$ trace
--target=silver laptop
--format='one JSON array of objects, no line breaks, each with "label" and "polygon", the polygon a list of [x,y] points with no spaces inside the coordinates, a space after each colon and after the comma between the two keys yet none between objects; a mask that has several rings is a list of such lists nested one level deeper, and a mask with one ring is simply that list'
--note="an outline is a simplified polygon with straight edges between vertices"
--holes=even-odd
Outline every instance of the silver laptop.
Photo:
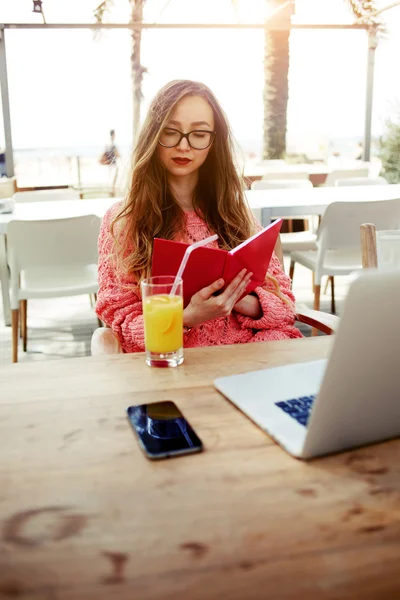
[{"label": "silver laptop", "polygon": [[332,350],[328,359],[289,365],[215,379],[215,387],[244,413],[294,456],[306,459],[400,436],[400,272],[384,273],[372,270],[363,273],[351,284],[338,330],[334,337]]}]

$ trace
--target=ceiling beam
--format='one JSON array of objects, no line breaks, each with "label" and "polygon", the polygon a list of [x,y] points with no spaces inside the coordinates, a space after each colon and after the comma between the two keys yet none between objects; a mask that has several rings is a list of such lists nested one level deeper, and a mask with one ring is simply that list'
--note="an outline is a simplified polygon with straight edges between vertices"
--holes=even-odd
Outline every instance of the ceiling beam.
[{"label": "ceiling beam", "polygon": [[316,29],[349,30],[368,30],[369,26],[361,23],[353,24],[315,24],[293,23],[289,27],[270,24],[257,23],[241,24],[236,23],[228,24],[202,23],[142,23],[138,22],[136,23],[49,23],[45,24],[41,23],[10,23],[0,24],[0,28],[9,29],[258,29],[276,31],[291,29]]}]

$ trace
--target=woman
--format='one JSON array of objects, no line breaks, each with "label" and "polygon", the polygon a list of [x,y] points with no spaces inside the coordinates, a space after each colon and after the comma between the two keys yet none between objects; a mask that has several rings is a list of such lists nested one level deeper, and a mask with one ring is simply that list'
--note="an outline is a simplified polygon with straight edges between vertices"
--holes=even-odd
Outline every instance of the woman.
[{"label": "woman", "polygon": [[[149,108],[133,157],[133,174],[129,193],[123,202],[112,207],[104,218],[99,238],[99,288],[96,311],[101,320],[117,334],[124,352],[144,351],[144,335],[140,280],[150,275],[154,237],[177,240],[190,244],[217,232],[219,241],[210,245],[229,250],[248,238],[261,228],[249,212],[234,164],[232,139],[227,119],[213,94],[204,84],[184,80],[171,82],[159,91]],[[225,285],[222,279],[194,294],[184,312],[184,346],[191,347],[302,337],[294,325],[294,298],[290,290],[290,280],[282,270],[278,259],[273,255],[264,285],[239,301],[252,275],[244,270],[218,296],[213,295]]]}]

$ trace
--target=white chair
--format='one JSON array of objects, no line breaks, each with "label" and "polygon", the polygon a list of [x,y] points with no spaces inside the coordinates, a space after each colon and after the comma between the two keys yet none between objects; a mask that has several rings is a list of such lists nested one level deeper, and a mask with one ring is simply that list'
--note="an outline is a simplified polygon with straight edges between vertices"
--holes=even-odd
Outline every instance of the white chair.
[{"label": "white chair", "polygon": [[294,188],[314,188],[310,180],[305,178],[291,179],[278,178],[276,179],[266,179],[258,180],[254,181],[251,185],[251,190],[279,189]]},{"label": "white chair", "polygon": [[20,322],[24,348],[26,352],[27,340],[27,299],[51,298],[87,294],[96,294],[98,289],[97,274],[97,241],[102,219],[94,214],[66,219],[27,221],[14,220],[9,223],[7,234],[7,253],[10,270],[10,289],[12,316],[12,353],[13,363],[18,361],[18,327]]},{"label": "white chair", "polygon": [[[347,177],[343,179],[337,179],[334,184],[334,186],[355,186],[362,185],[360,186],[371,185],[388,185],[386,178],[375,176],[377,177]],[[329,277],[325,289],[325,293],[326,293],[329,281],[333,287],[334,283],[333,278]],[[332,287],[332,301],[334,305],[334,289]]]},{"label": "white chair", "polygon": [[58,200],[80,200],[80,196],[79,191],[69,188],[64,189],[42,190],[21,192],[17,192],[13,195],[13,199],[17,202],[49,201]]},{"label": "white chair", "polygon": [[352,169],[341,169],[333,170],[328,174],[324,184],[327,187],[334,186],[337,180],[353,178],[364,177],[369,177],[369,168],[370,167],[366,166],[358,168]]},{"label": "white chair", "polygon": [[[395,200],[358,202],[337,202],[329,205],[321,221],[317,239],[317,250],[304,252],[298,251],[291,254],[291,269],[292,273],[296,262],[308,268],[314,273],[314,309],[318,310],[320,306],[320,296],[321,280],[324,275],[332,276],[348,275],[354,271],[362,268],[360,244],[360,225],[367,221],[373,222],[379,229],[400,229],[400,198]],[[334,289],[332,284],[332,312],[334,312]]]},{"label": "white chair", "polygon": [[10,198],[15,193],[16,185],[16,179],[15,177],[9,178],[5,177],[1,177],[0,180],[0,198]]},{"label": "white chair", "polygon": [[309,180],[309,173],[307,172],[298,171],[287,169],[286,168],[281,170],[279,168],[275,171],[266,171],[262,176],[262,181],[275,180],[300,180],[304,179]]},{"label": "white chair", "polygon": [[348,177],[350,178],[337,179],[334,184],[336,186],[354,186],[361,185],[359,186],[372,185],[388,185],[388,181],[383,177]]},{"label": "white chair", "polygon": [[[282,249],[285,254],[298,250],[311,250],[316,249],[316,245],[317,233],[316,235],[317,224],[313,218],[308,215],[303,217],[296,217],[303,219],[309,228],[304,231],[281,233],[281,239]],[[296,188],[313,188],[312,182],[308,179],[277,179],[273,180],[262,180],[254,181],[251,186],[251,190],[279,189]],[[260,210],[252,212],[261,223],[261,209]],[[289,228],[291,223],[292,219],[289,219]]]},{"label": "white chair", "polygon": [[262,159],[264,160],[260,160],[255,164],[259,165],[272,167],[276,167],[278,169],[285,169],[288,165],[285,160],[281,159]]}]

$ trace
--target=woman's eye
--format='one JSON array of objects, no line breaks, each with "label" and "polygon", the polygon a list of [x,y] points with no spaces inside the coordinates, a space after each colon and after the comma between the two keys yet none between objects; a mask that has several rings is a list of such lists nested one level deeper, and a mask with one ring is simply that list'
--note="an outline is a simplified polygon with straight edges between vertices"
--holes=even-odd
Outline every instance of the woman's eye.
[{"label": "woman's eye", "polygon": [[164,131],[164,135],[170,136],[174,136],[178,133],[176,131],[172,130],[165,129]]},{"label": "woman's eye", "polygon": [[192,132],[193,136],[198,139],[202,139],[208,134],[206,134],[202,132]]}]

